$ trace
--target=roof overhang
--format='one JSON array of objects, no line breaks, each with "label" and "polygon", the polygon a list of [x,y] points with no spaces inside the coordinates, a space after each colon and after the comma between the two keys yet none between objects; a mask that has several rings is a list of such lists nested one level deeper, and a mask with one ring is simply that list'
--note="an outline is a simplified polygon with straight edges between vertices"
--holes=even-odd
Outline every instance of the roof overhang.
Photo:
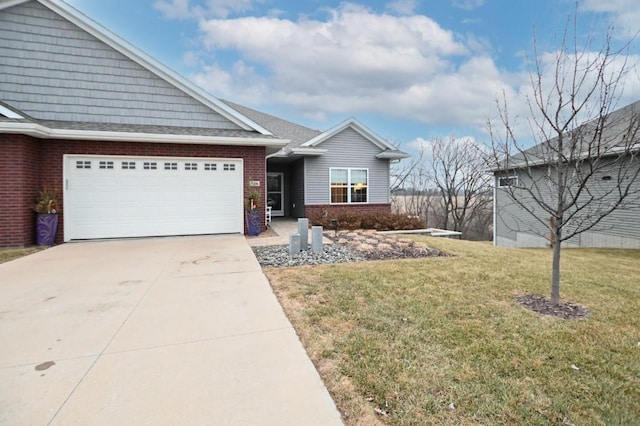
[{"label": "roof overhang", "polygon": [[376,158],[380,159],[393,160],[399,160],[407,158],[409,158],[411,155],[398,150],[388,150],[380,153],[376,155]]},{"label": "roof overhang", "polygon": [[[502,160],[500,165],[491,168],[487,171],[494,173],[506,172],[534,167],[538,167],[547,165],[553,163],[547,159],[536,158],[533,155],[525,160],[521,158],[515,158]],[[604,152],[598,155],[597,157],[609,157],[630,154],[637,155],[640,151],[640,143],[637,143],[630,146],[618,146],[610,147]],[[583,161],[592,158],[596,158],[595,156],[591,155],[587,152],[582,152],[569,160],[569,162],[575,161],[573,162]]]},{"label": "roof overhang", "polygon": [[78,140],[132,142],[155,143],[198,144],[242,146],[261,146],[271,148],[282,148],[288,144],[290,140],[258,137],[241,137],[169,134],[154,133],[100,131],[50,128],[33,122],[14,122],[0,122],[0,133],[22,134],[41,139],[55,139]]},{"label": "roof overhang", "polygon": [[321,156],[327,153],[326,149],[311,148],[303,147],[296,147],[294,148],[286,148],[282,149],[275,153],[268,156],[267,155],[267,159],[273,158],[276,159],[290,159],[299,158],[305,156]]}]

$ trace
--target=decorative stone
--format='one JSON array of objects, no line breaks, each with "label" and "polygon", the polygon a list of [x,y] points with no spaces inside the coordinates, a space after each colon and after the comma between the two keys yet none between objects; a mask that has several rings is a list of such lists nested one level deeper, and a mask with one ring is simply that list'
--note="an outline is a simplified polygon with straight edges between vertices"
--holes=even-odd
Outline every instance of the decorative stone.
[{"label": "decorative stone", "polygon": [[289,254],[292,255],[298,255],[300,252],[300,235],[298,234],[291,234],[289,240]]},{"label": "decorative stone", "polygon": [[308,250],[308,232],[309,222],[308,218],[298,218],[298,233],[300,237],[300,250]]},{"label": "decorative stone", "polygon": [[312,226],[312,251],[317,254],[323,252],[323,226]]}]

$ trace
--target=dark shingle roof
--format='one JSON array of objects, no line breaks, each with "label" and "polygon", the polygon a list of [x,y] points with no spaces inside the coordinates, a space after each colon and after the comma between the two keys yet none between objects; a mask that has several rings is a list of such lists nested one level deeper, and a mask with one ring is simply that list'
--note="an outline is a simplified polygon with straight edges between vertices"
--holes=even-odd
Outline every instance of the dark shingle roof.
[{"label": "dark shingle roof", "polygon": [[311,129],[271,115],[225,100],[221,100],[226,104],[257,123],[271,132],[276,136],[283,139],[288,139],[292,141],[286,146],[291,147],[296,147],[313,138],[323,133],[320,131]]},{"label": "dark shingle roof", "polygon": [[[640,144],[640,100],[607,114],[603,125],[601,119],[596,118],[581,125],[564,135],[564,144],[563,151],[569,161],[598,156],[618,155],[622,151],[629,150],[635,145]],[[556,137],[513,155],[510,159],[502,161],[499,167],[495,167],[494,171],[524,167],[528,166],[546,164],[557,150],[558,144],[558,138]],[[595,134],[602,129],[602,135]]]}]

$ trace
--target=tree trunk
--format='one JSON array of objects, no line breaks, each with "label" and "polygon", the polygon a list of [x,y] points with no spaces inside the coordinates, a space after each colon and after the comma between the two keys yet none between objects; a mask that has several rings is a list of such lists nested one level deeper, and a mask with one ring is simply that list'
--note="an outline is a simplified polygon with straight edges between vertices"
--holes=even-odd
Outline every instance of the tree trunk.
[{"label": "tree trunk", "polygon": [[555,305],[559,304],[560,300],[560,266],[561,246],[561,242],[558,235],[556,233],[555,238],[555,243],[553,246],[553,254],[551,288],[551,299],[553,304]]}]

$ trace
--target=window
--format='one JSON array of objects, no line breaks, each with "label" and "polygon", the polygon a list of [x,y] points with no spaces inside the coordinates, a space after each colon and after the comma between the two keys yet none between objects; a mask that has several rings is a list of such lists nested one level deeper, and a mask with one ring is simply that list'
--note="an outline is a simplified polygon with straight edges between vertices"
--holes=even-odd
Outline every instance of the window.
[{"label": "window", "polygon": [[215,163],[205,163],[204,166],[205,171],[216,171],[217,169],[217,164]]},{"label": "window", "polygon": [[223,170],[226,171],[235,171],[235,164],[224,164],[223,166]]},{"label": "window", "polygon": [[114,168],[114,164],[113,161],[100,161],[99,164],[99,168],[102,169],[112,169]]},{"label": "window", "polygon": [[330,169],[330,181],[331,203],[366,203],[368,200],[368,169],[337,169]]},{"label": "window", "polygon": [[505,177],[499,177],[498,180],[498,186],[500,187],[517,186],[518,184],[518,177],[516,176],[507,176]]},{"label": "window", "polygon": [[90,169],[91,167],[91,161],[76,161],[76,168],[79,169]]},{"label": "window", "polygon": [[175,162],[169,163],[171,162],[165,162],[164,165],[164,169],[167,170],[177,170],[177,163]]},{"label": "window", "polygon": [[197,163],[191,163],[187,162],[186,164],[185,162],[185,170],[193,170],[193,171],[197,170]]},{"label": "window", "polygon": [[155,162],[144,162],[143,164],[143,168],[146,170],[156,170],[157,168],[157,163]]},{"label": "window", "polygon": [[125,170],[133,170],[136,168],[136,164],[135,162],[131,162],[123,161],[121,164],[122,169]]}]

